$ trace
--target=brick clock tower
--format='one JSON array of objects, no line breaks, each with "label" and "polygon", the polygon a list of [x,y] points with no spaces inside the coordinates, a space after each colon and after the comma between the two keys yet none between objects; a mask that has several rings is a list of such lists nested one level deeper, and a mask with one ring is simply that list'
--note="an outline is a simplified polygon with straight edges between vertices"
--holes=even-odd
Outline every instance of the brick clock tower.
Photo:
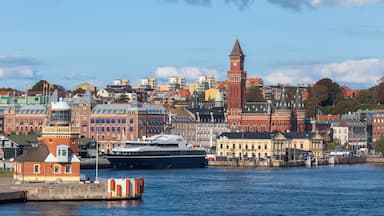
[{"label": "brick clock tower", "polygon": [[241,118],[242,108],[246,101],[246,91],[245,87],[246,77],[246,73],[244,70],[244,58],[245,56],[241,48],[238,40],[237,39],[230,55],[230,69],[227,73],[228,93],[227,97],[228,99],[227,104],[228,120],[229,126],[233,128],[233,127],[240,126],[241,122]]}]

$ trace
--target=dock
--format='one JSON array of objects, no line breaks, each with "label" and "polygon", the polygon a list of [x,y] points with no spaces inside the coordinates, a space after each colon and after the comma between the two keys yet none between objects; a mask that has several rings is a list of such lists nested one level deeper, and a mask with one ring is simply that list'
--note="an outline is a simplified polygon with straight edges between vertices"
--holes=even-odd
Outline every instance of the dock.
[{"label": "dock", "polygon": [[3,203],[34,201],[73,201],[112,200],[132,200],[141,199],[144,192],[144,178],[127,178],[125,179],[113,179],[103,180],[98,183],[41,183],[36,183],[6,184],[0,185],[0,202]]}]

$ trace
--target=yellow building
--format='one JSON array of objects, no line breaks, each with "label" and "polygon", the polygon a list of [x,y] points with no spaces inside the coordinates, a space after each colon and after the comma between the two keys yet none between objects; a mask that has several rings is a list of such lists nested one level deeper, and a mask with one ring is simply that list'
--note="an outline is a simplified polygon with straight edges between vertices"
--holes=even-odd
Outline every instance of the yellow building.
[{"label": "yellow building", "polygon": [[322,137],[317,134],[309,133],[282,133],[276,132],[274,133],[224,133],[219,136],[216,142],[216,150],[217,156],[221,157],[245,159],[249,159],[253,158],[257,159],[261,159],[271,158],[277,160],[295,160],[299,159],[305,155],[313,155],[318,158],[323,158],[324,145]]},{"label": "yellow building", "polygon": [[159,85],[159,91],[169,91],[169,85],[167,84],[163,84]]},{"label": "yellow building", "polygon": [[192,93],[195,91],[196,87],[196,83],[191,83],[187,85],[188,87],[189,92]]},{"label": "yellow building", "polygon": [[214,101],[216,97],[216,95],[218,91],[219,90],[215,88],[211,88],[205,91],[205,101]]}]

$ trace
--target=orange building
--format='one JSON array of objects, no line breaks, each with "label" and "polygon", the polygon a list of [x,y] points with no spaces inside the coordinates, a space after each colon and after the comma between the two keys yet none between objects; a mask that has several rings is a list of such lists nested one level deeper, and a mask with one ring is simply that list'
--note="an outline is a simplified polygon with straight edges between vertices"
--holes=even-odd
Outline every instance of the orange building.
[{"label": "orange building", "polygon": [[21,182],[60,182],[65,181],[76,182],[80,181],[80,161],[77,157],[78,142],[79,136],[79,129],[76,127],[72,127],[70,123],[71,119],[71,107],[66,103],[61,100],[58,102],[53,102],[51,105],[50,123],[42,128],[42,135],[38,139],[38,143],[24,149],[23,154],[15,159],[15,163],[14,180]]}]

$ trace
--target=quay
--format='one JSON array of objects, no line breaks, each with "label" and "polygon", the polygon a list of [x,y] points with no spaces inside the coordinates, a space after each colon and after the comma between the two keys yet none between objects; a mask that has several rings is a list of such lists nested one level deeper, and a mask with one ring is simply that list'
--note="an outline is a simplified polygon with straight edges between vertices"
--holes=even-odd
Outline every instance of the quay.
[{"label": "quay", "polygon": [[333,158],[314,160],[302,160],[290,161],[276,160],[268,159],[260,161],[261,160],[238,160],[240,159],[224,160],[208,161],[208,166],[214,166],[237,167],[288,167],[307,166],[311,166],[334,165],[348,164],[363,163],[384,163],[384,158],[380,159],[373,159],[365,157],[333,157]]},{"label": "quay", "polygon": [[[90,201],[103,200],[107,201],[118,200],[132,200],[141,199],[144,192],[144,178],[128,178],[126,179],[113,179],[103,180],[98,183],[68,183],[70,182],[62,183],[26,183],[16,184],[3,182],[0,186],[0,203],[22,202],[31,201]],[[10,181],[9,179],[4,181]]]}]

